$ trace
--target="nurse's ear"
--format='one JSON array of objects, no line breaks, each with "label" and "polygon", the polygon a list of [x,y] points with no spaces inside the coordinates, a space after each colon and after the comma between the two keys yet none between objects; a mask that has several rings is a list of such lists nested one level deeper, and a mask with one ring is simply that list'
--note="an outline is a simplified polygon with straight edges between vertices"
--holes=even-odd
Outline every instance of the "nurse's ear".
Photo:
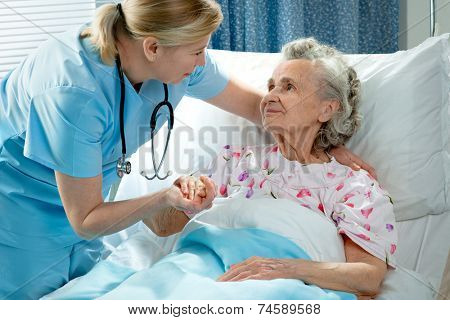
[{"label": "nurse's ear", "polygon": [[143,45],[144,53],[147,59],[151,62],[152,62],[156,61],[157,51],[160,49],[156,38],[152,37],[146,37],[143,41]]}]

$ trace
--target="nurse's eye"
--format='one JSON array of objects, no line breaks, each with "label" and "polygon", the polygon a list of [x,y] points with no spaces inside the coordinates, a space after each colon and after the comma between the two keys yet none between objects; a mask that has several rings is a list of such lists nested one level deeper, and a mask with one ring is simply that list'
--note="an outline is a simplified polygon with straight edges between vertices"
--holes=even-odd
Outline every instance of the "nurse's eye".
[{"label": "nurse's eye", "polygon": [[198,56],[202,54],[203,52],[203,50],[194,54],[197,56]]}]

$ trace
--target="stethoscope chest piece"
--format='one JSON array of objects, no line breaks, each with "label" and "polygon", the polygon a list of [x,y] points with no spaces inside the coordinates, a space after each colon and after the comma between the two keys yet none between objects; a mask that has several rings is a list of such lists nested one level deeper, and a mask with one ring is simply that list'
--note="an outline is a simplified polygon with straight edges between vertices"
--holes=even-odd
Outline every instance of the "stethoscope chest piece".
[{"label": "stethoscope chest piece", "polygon": [[130,174],[131,170],[131,163],[125,159],[125,155],[122,155],[118,160],[117,162],[116,169],[117,174],[119,178],[122,178],[124,174]]}]

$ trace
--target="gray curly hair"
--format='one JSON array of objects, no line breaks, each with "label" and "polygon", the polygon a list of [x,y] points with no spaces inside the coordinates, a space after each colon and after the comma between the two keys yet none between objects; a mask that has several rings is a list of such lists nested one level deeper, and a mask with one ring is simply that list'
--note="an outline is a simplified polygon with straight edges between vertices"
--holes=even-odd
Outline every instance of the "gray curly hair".
[{"label": "gray curly hair", "polygon": [[321,99],[326,100],[337,100],[340,104],[340,108],[329,121],[323,124],[316,137],[313,148],[318,149],[329,149],[334,146],[343,145],[356,131],[359,127],[361,122],[361,117],[358,111],[358,107],[360,99],[360,82],[354,69],[345,62],[341,53],[335,49],[326,45],[320,44],[313,38],[307,38],[305,39],[300,39],[290,42],[283,46],[282,51],[284,60],[304,59],[312,61],[315,65],[317,73],[315,74],[315,78],[318,82],[319,90],[318,94]]}]

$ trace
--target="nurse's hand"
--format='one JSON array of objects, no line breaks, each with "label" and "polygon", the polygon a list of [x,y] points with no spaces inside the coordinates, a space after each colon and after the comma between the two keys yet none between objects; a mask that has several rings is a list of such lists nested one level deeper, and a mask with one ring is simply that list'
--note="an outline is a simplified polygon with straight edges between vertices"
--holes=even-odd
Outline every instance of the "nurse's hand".
[{"label": "nurse's hand", "polygon": [[348,149],[344,146],[340,146],[334,148],[330,150],[330,154],[335,157],[336,161],[343,165],[350,167],[354,170],[359,171],[361,168],[367,171],[372,177],[377,178],[376,173],[374,168],[365,162],[359,157],[353,153]]},{"label": "nurse's hand", "polygon": [[[211,207],[216,194],[216,187],[213,180],[205,176],[201,176],[198,182],[195,181],[193,177],[183,177],[179,178],[174,182],[173,186],[168,189],[166,195],[166,201],[169,206],[181,211],[194,215],[202,211]],[[201,189],[196,192],[197,188]]]}]

